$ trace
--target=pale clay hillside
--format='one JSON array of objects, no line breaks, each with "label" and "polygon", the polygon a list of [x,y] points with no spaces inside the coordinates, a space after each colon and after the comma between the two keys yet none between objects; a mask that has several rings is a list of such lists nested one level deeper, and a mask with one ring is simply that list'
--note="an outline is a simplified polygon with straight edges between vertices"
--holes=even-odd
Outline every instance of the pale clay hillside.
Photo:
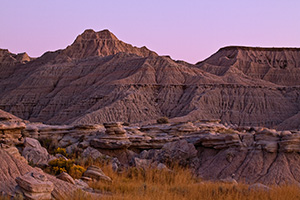
[{"label": "pale clay hillside", "polygon": [[300,171],[300,74],[300,49],[292,48],[224,47],[210,57],[194,65],[183,61],[176,61],[167,56],[161,56],[145,47],[140,48],[124,43],[108,30],[99,31],[85,30],[68,48],[52,52],[48,52],[37,58],[31,58],[26,53],[14,54],[5,49],[0,51],[0,199],[100,199],[262,199],[291,199],[299,197]]},{"label": "pale clay hillside", "polygon": [[0,108],[13,114],[23,119],[53,124],[100,123],[114,121],[121,121],[135,123],[148,121],[152,122],[162,116],[166,116],[173,121],[183,121],[203,119],[221,119],[223,123],[243,125],[263,126],[284,129],[298,129],[300,124],[299,111],[299,71],[300,49],[229,47],[223,48],[206,60],[195,65],[180,61],[175,61],[168,57],[160,56],[144,47],[138,48],[118,40],[116,36],[107,30],[96,32],[92,30],[87,30],[76,38],[73,44],[64,49],[53,52],[48,52],[39,58],[33,59],[24,54],[14,55],[5,50],[1,50],[0,95]]}]

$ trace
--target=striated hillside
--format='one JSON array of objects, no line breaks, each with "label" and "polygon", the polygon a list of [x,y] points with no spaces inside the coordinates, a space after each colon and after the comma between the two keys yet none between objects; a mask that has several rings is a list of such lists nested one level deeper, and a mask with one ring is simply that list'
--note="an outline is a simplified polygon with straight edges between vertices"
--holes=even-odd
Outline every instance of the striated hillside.
[{"label": "striated hillside", "polygon": [[217,75],[224,76],[234,73],[241,73],[248,76],[252,78],[256,78],[264,80],[281,85],[292,86],[300,85],[300,81],[299,77],[300,73],[300,49],[294,48],[270,48],[248,47],[231,46],[222,48],[215,54],[210,57],[204,61],[196,64],[198,67],[204,70]]},{"label": "striated hillside", "polygon": [[107,30],[96,32],[87,29],[83,34],[79,35],[73,43],[65,49],[46,53],[42,56],[29,62],[7,65],[3,65],[1,60],[0,87],[0,108],[24,119],[54,124],[99,123],[112,121],[139,122],[152,121],[162,116],[167,116],[173,121],[184,121],[200,119],[220,119],[224,122],[242,125],[277,127],[283,129],[299,129],[300,124],[294,120],[300,110],[300,92],[298,76],[300,56],[300,49],[270,49],[239,47],[229,47],[221,49],[215,54],[206,60],[195,65],[180,61],[175,61],[168,57],[160,56],[144,47],[138,48],[123,42]]}]

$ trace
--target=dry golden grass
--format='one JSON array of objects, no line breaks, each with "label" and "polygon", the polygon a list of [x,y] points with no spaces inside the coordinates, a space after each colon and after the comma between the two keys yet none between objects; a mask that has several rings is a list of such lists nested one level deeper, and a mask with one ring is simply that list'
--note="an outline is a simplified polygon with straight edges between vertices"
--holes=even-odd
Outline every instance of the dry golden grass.
[{"label": "dry golden grass", "polygon": [[[217,199],[226,200],[289,200],[300,199],[300,187],[296,185],[278,186],[271,186],[271,191],[257,190],[249,190],[249,185],[243,184],[236,185],[216,182],[204,182],[197,178],[187,169],[176,167],[171,171],[151,169],[143,170],[132,168],[122,173],[117,173],[112,171],[111,166],[107,165],[101,167],[104,173],[112,178],[113,182],[96,182],[90,183],[91,187],[101,192],[102,194],[100,199],[109,200],[203,200],[219,200]],[[76,200],[99,199],[99,196],[95,197],[79,190],[71,199]],[[0,197],[0,200],[5,200],[10,198]]]},{"label": "dry golden grass", "polygon": [[90,186],[101,191],[105,195],[100,199],[113,200],[121,199],[124,200],[129,200],[133,199],[136,200],[167,200],[171,199],[186,200],[194,200],[198,199],[213,200],[217,199],[228,200],[241,200],[278,199],[283,200],[300,199],[300,188],[297,186],[273,186],[270,191],[253,191],[248,189],[249,186],[245,184],[241,184],[235,185],[222,183],[202,182],[199,179],[195,178],[189,170],[176,167],[172,172],[165,170],[162,171],[153,169],[144,170],[140,170],[133,168],[121,174],[114,173],[109,166],[101,167],[105,173],[113,179],[113,183],[99,182],[91,183]]}]

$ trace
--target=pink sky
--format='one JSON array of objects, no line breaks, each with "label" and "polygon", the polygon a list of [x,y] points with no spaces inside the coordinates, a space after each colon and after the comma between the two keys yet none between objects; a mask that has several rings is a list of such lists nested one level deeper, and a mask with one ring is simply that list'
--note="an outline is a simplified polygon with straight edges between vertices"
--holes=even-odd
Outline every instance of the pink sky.
[{"label": "pink sky", "polygon": [[247,0],[243,1],[235,0],[190,0],[186,1],[172,0],[148,0],[114,0],[110,1],[94,0],[54,0],[48,1],[26,0],[0,1],[0,48],[8,49],[14,53],[27,52],[30,56],[35,57],[42,55],[45,51],[52,51],[63,48],[72,43],[76,37],[86,29],[90,28],[99,31],[107,28],[121,40],[136,46],[145,46],[161,55],[169,55],[176,60],[184,60],[191,63],[195,63],[206,58],[224,46],[233,45],[274,47],[300,47],[300,0]]}]

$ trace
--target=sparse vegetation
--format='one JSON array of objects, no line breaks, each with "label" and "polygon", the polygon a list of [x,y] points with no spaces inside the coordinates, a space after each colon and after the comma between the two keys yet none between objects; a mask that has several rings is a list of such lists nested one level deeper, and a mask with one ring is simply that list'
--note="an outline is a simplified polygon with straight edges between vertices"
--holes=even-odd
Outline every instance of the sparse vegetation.
[{"label": "sparse vegetation", "polygon": [[57,147],[59,148],[55,149],[54,153],[55,151],[55,154],[60,154],[64,156],[66,156],[67,155],[66,150],[67,149],[63,148]]},{"label": "sparse vegetation", "polygon": [[40,143],[42,147],[46,148],[49,153],[54,154],[56,149],[58,148],[58,141],[50,137],[49,138],[47,137],[42,137],[37,140],[40,142]]},{"label": "sparse vegetation", "polygon": [[169,119],[166,117],[162,117],[158,119],[157,118],[157,123],[160,124],[165,124],[169,123]]},{"label": "sparse vegetation", "polygon": [[102,166],[104,173],[113,179],[113,183],[95,182],[90,184],[90,186],[103,192],[104,194],[103,199],[115,200],[116,199],[140,199],[147,200],[158,199],[156,200],[165,199],[174,199],[183,200],[198,199],[213,200],[218,199],[233,200],[242,200],[246,199],[250,200],[269,199],[278,199],[287,200],[300,198],[300,189],[296,186],[274,186],[270,191],[258,190],[249,190],[247,184],[240,184],[236,185],[216,182],[203,182],[197,178],[187,169],[176,167],[171,171],[151,169],[143,170],[132,168],[121,174],[113,172],[109,166]]},{"label": "sparse vegetation", "polygon": [[81,178],[82,175],[85,170],[85,168],[79,165],[75,165],[74,162],[74,160],[68,159],[70,160],[66,160],[62,158],[60,158],[52,160],[48,163],[50,167],[50,172],[56,175],[57,175],[63,172],[67,172],[68,174],[74,178]]}]

